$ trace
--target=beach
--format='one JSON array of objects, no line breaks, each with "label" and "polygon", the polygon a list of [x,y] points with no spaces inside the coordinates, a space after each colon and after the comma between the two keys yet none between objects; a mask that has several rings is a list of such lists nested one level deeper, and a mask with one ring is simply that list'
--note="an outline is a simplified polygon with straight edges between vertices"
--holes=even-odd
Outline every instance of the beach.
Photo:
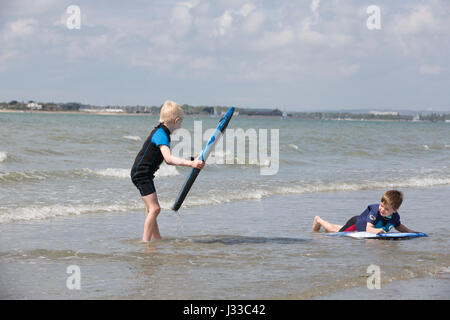
[{"label": "beach", "polygon": [[[261,175],[261,168],[270,165],[264,162],[252,164],[234,154],[234,163],[207,163],[178,213],[172,212],[170,208],[190,169],[162,165],[155,181],[162,210],[158,222],[163,239],[145,243],[141,242],[144,219],[144,204],[128,176],[134,158],[151,130],[157,123],[157,117],[111,117],[99,115],[2,113],[0,117],[0,299],[296,299],[422,299],[448,299],[450,284],[449,226],[450,186],[450,132],[448,123],[424,123],[352,121],[314,121],[287,119],[253,119],[236,117],[230,122],[229,129],[279,129],[279,169],[274,175]],[[430,237],[397,241],[363,240],[329,237],[324,232],[314,233],[311,229],[314,216],[318,215],[332,223],[343,224],[352,216],[360,214],[368,205],[379,202],[384,191],[394,188],[404,192],[404,202],[399,211],[402,223],[414,230],[427,233]],[[367,267],[377,265],[381,272],[381,288],[372,290],[367,287]],[[218,118],[186,118],[182,126],[193,133],[194,121],[202,121],[203,130],[215,127]],[[71,265],[80,271],[79,288],[70,287]],[[226,157],[227,149],[213,151],[215,159]],[[275,150],[269,139],[268,151]]]}]

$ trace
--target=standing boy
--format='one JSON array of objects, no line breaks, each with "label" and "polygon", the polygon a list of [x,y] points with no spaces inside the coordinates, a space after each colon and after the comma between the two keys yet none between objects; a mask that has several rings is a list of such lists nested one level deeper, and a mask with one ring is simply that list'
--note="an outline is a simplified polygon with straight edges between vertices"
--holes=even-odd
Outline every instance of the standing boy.
[{"label": "standing boy", "polygon": [[163,105],[160,112],[160,124],[154,128],[141,149],[136,158],[131,171],[131,177],[132,181],[139,191],[146,206],[146,216],[142,240],[148,242],[153,238],[157,239],[161,238],[157,222],[157,217],[160,211],[160,207],[157,196],[153,180],[154,174],[159,168],[163,160],[170,165],[175,165],[188,166],[193,168],[202,169],[205,163],[198,159],[190,161],[172,155],[170,149],[170,134],[180,128],[183,118],[183,112],[180,106],[172,101],[166,101]]}]

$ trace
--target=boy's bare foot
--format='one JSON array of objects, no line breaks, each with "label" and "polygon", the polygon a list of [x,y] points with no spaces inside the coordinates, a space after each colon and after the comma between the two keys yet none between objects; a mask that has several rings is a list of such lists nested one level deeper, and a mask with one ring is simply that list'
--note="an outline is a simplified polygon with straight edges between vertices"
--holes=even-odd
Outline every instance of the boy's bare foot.
[{"label": "boy's bare foot", "polygon": [[320,219],[322,219],[318,216],[315,216],[313,224],[312,229],[314,232],[318,232],[319,231],[321,226],[319,222]]}]

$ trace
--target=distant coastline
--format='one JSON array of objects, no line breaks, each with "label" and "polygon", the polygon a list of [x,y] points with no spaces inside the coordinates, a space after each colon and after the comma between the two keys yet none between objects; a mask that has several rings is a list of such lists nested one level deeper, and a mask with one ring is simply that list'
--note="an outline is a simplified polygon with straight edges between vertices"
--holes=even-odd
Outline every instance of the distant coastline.
[{"label": "distant coastline", "polygon": [[[397,111],[369,111],[363,112],[359,111],[313,112],[290,112],[282,111],[277,108],[273,109],[267,108],[236,108],[235,116],[248,117],[289,118],[311,120],[336,120],[359,121],[419,121],[442,122],[450,122],[450,113],[436,112],[417,112],[413,115],[409,114],[402,114]],[[161,106],[108,106],[104,107],[88,105],[74,102],[64,103],[45,103],[29,101],[27,103],[14,100],[9,102],[0,102],[0,112],[30,113],[49,114],[57,113],[68,114],[120,115],[149,115],[158,116],[160,111]],[[193,106],[185,104],[181,106],[187,116],[206,116],[210,117],[219,116],[228,110],[229,106]]]}]

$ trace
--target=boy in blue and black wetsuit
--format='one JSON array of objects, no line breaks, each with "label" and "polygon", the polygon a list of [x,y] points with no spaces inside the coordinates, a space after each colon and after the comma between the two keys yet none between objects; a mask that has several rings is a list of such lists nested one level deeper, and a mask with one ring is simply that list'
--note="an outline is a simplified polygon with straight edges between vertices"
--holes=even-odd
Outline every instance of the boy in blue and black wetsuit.
[{"label": "boy in blue and black wetsuit", "polygon": [[355,216],[348,220],[344,226],[340,225],[332,224],[322,219],[318,215],[314,219],[312,230],[318,232],[322,226],[327,232],[344,232],[361,231],[379,234],[389,232],[393,228],[397,229],[400,232],[410,232],[414,233],[414,231],[401,224],[399,214],[397,212],[403,200],[403,195],[400,191],[394,190],[390,190],[383,194],[380,204],[369,205],[365,211],[358,216]]},{"label": "boy in blue and black wetsuit", "polygon": [[142,147],[136,158],[131,171],[131,179],[140,192],[141,196],[145,196],[156,191],[153,181],[155,172],[157,171],[164,158],[160,150],[160,146],[164,145],[170,147],[170,131],[162,122],[156,127],[154,128]]},{"label": "boy in blue and black wetsuit", "polygon": [[139,191],[146,206],[146,219],[144,224],[143,241],[150,241],[152,237],[159,239],[161,238],[157,221],[157,217],[160,211],[160,208],[153,180],[156,172],[164,159],[168,165],[175,165],[188,166],[193,168],[202,169],[205,163],[199,159],[191,160],[187,160],[173,156],[170,150],[170,134],[175,130],[180,128],[183,118],[183,113],[181,107],[173,101],[166,101],[161,109],[160,116],[160,124],[154,128],[136,157],[130,175],[133,183]]}]

